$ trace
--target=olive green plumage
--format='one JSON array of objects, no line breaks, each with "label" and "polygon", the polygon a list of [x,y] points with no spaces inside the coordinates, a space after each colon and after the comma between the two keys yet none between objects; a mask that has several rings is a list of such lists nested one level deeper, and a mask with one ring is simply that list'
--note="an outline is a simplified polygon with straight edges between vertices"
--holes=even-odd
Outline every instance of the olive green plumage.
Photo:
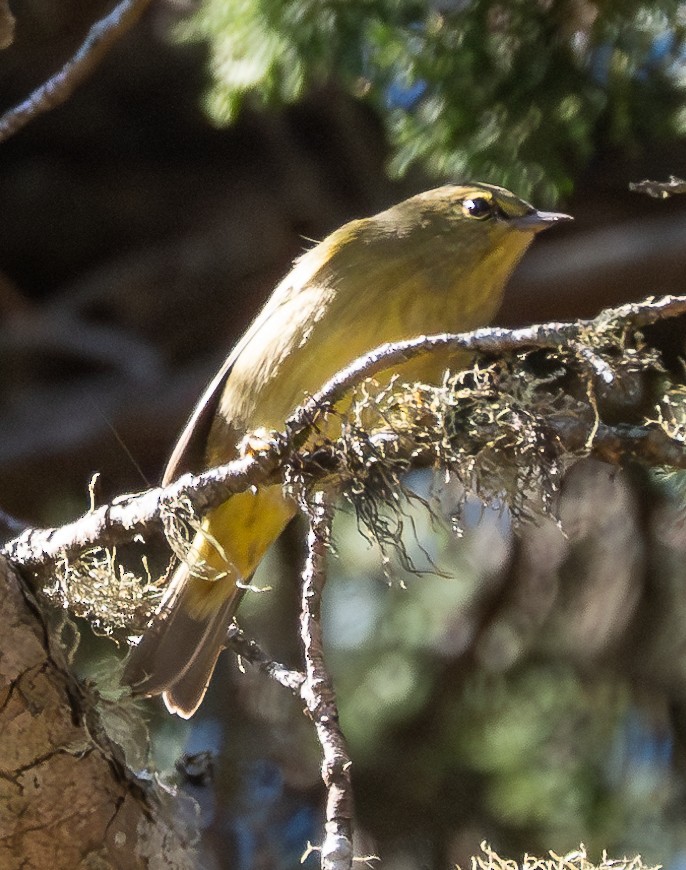
[{"label": "olive green plumage", "polygon": [[[227,462],[239,454],[242,438],[261,429],[280,430],[293,410],[341,368],[378,345],[424,334],[467,331],[487,324],[499,308],[505,283],[537,232],[567,216],[540,212],[505,189],[483,184],[449,185],[414,196],[373,217],[349,222],[299,258],[227,359],[196,408],[171,457],[165,476],[166,483],[200,459],[200,468]],[[189,718],[200,705],[228,627],[243,594],[237,583],[246,584],[269,546],[294,514],[295,507],[277,485],[237,495],[207,514],[186,558],[173,575],[161,607],[128,662],[124,679],[140,695],[162,694],[169,710]],[[398,373],[404,381],[439,382],[446,367],[464,364],[460,358],[426,355],[378,377],[383,381]]]}]

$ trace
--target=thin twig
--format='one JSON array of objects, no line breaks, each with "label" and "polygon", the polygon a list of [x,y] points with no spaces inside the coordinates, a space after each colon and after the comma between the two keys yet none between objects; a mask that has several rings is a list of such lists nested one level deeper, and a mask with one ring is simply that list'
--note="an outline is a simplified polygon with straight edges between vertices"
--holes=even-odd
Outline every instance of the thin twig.
[{"label": "thin twig", "polygon": [[90,29],[84,41],[69,61],[54,75],[33,92],[28,98],[5,113],[0,119],[0,142],[5,141],[36,117],[65,102],[79,84],[87,78],[115,42],[135,24],[150,4],[152,0],[122,0],[109,14],[94,24]]},{"label": "thin twig", "polygon": [[268,482],[275,473],[281,461],[281,447],[276,442],[274,447],[262,453],[237,460],[198,475],[186,474],[169,486],[153,488],[144,492],[124,495],[107,504],[86,513],[73,522],[57,528],[29,529],[5,545],[0,553],[15,564],[34,570],[53,563],[65,557],[73,557],[83,550],[95,546],[111,547],[127,542],[160,526],[162,508],[186,498],[198,512],[202,513],[220,504],[233,494],[247,490],[252,485]]},{"label": "thin twig", "polygon": [[306,677],[301,693],[314,724],[323,753],[322,776],[328,792],[325,831],[325,838],[321,848],[321,870],[350,870],[353,861],[352,830],[353,799],[350,773],[351,763],[344,736],[340,727],[334,689],[324,661],[322,633],[320,618],[322,592],[326,581],[326,557],[332,518],[332,509],[325,492],[317,491],[310,506],[310,529],[307,543],[308,553],[303,578],[301,616],[301,635],[306,667]]},{"label": "thin twig", "polygon": [[305,680],[305,675],[301,672],[287,667],[271,659],[267,655],[255,641],[246,637],[242,630],[233,622],[227,632],[227,647],[239,656],[257,667],[263,673],[290,690],[295,694],[300,694],[301,688]]},{"label": "thin twig", "polygon": [[639,182],[633,182],[629,184],[629,189],[634,192],[644,193],[654,198],[659,198],[664,199],[676,194],[682,194],[686,193],[686,182],[682,179],[672,175],[668,182],[660,182],[647,179]]}]

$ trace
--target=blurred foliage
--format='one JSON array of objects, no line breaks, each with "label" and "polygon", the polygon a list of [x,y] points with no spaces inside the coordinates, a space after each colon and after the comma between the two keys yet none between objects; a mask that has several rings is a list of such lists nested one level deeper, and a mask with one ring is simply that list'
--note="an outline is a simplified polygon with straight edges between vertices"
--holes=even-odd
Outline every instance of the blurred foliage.
[{"label": "blurred foliage", "polygon": [[[588,671],[563,655],[565,629],[548,638],[546,630],[530,644],[517,644],[515,655],[485,655],[481,641],[475,662],[469,654],[482,593],[514,542],[509,515],[489,508],[458,541],[444,528],[435,558],[440,568],[452,567],[453,577],[414,576],[388,587],[375,550],[356,533],[353,515],[337,517],[338,560],[334,564],[325,607],[327,654],[337,688],[342,724],[355,762],[357,807],[360,820],[374,830],[382,854],[397,845],[403,830],[415,838],[402,846],[419,866],[448,866],[448,832],[467,829],[496,838],[501,849],[568,849],[581,839],[597,857],[605,848],[629,855],[639,850],[653,861],[669,862],[686,847],[683,772],[675,758],[674,734],[661,689],[637,694],[631,677],[597,661]],[[407,546],[417,551],[436,538],[436,517],[414,500],[404,506],[408,516]],[[446,849],[430,863],[432,837]],[[604,591],[597,587],[592,607],[604,607]],[[512,644],[512,638],[499,634],[488,646]]]},{"label": "blurred foliage", "polygon": [[323,3],[313,0],[205,0],[179,31],[182,40],[205,40],[210,44],[212,81],[205,104],[217,123],[232,121],[246,103],[276,104],[296,100],[309,90],[333,84],[370,103],[384,120],[393,150],[390,171],[400,175],[415,163],[437,179],[483,178],[500,182],[526,196],[551,201],[570,190],[574,173],[589,160],[599,143],[627,148],[674,135],[685,123],[683,101],[684,12],[677,0],[444,0],[427,4],[409,0],[367,0]]}]

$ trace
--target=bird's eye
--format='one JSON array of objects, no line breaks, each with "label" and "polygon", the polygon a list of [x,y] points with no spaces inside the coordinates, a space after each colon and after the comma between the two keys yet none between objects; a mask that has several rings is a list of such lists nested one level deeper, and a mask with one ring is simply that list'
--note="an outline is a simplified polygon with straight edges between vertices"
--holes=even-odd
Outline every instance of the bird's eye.
[{"label": "bird's eye", "polygon": [[463,204],[463,209],[466,215],[473,218],[481,220],[491,217],[493,213],[491,202],[484,198],[479,197],[477,198],[464,199]]}]

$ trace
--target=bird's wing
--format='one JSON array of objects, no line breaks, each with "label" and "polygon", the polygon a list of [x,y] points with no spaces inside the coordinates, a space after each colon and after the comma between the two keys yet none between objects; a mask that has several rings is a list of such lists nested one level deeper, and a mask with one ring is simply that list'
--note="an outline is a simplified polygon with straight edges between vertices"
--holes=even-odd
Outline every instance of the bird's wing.
[{"label": "bird's wing", "polygon": [[[218,408],[225,385],[238,358],[251,341],[259,341],[261,331],[264,335],[266,325],[275,317],[279,317],[283,306],[299,291],[302,282],[294,282],[292,272],[277,288],[255,320],[235,346],[200,398],[185,426],[173,450],[164,472],[162,486],[167,485],[187,471],[198,472],[206,467],[206,449],[210,430]],[[236,426],[236,442],[245,434],[244,426]],[[228,461],[231,457],[227,455],[224,461]]]},{"label": "bird's wing", "polygon": [[[251,342],[259,342],[270,334],[268,327],[274,318],[280,319],[283,315],[283,308],[293,302],[305,287],[311,287],[323,264],[320,244],[295,260],[294,267],[269,298],[259,314],[233,349],[199,400],[174,448],[163,475],[163,485],[167,485],[187,471],[196,471],[205,468],[205,454],[210,430],[220,402],[224,387],[239,356]],[[235,433],[237,442],[245,433],[245,423],[231,427],[231,420],[226,421]],[[223,461],[228,461],[231,457],[227,455]]]},{"label": "bird's wing", "polygon": [[185,426],[170,456],[163,475],[162,486],[167,485],[188,471],[196,472],[204,467],[205,453],[210,429],[226,382],[236,359],[238,346],[228,357],[200,398]]}]

